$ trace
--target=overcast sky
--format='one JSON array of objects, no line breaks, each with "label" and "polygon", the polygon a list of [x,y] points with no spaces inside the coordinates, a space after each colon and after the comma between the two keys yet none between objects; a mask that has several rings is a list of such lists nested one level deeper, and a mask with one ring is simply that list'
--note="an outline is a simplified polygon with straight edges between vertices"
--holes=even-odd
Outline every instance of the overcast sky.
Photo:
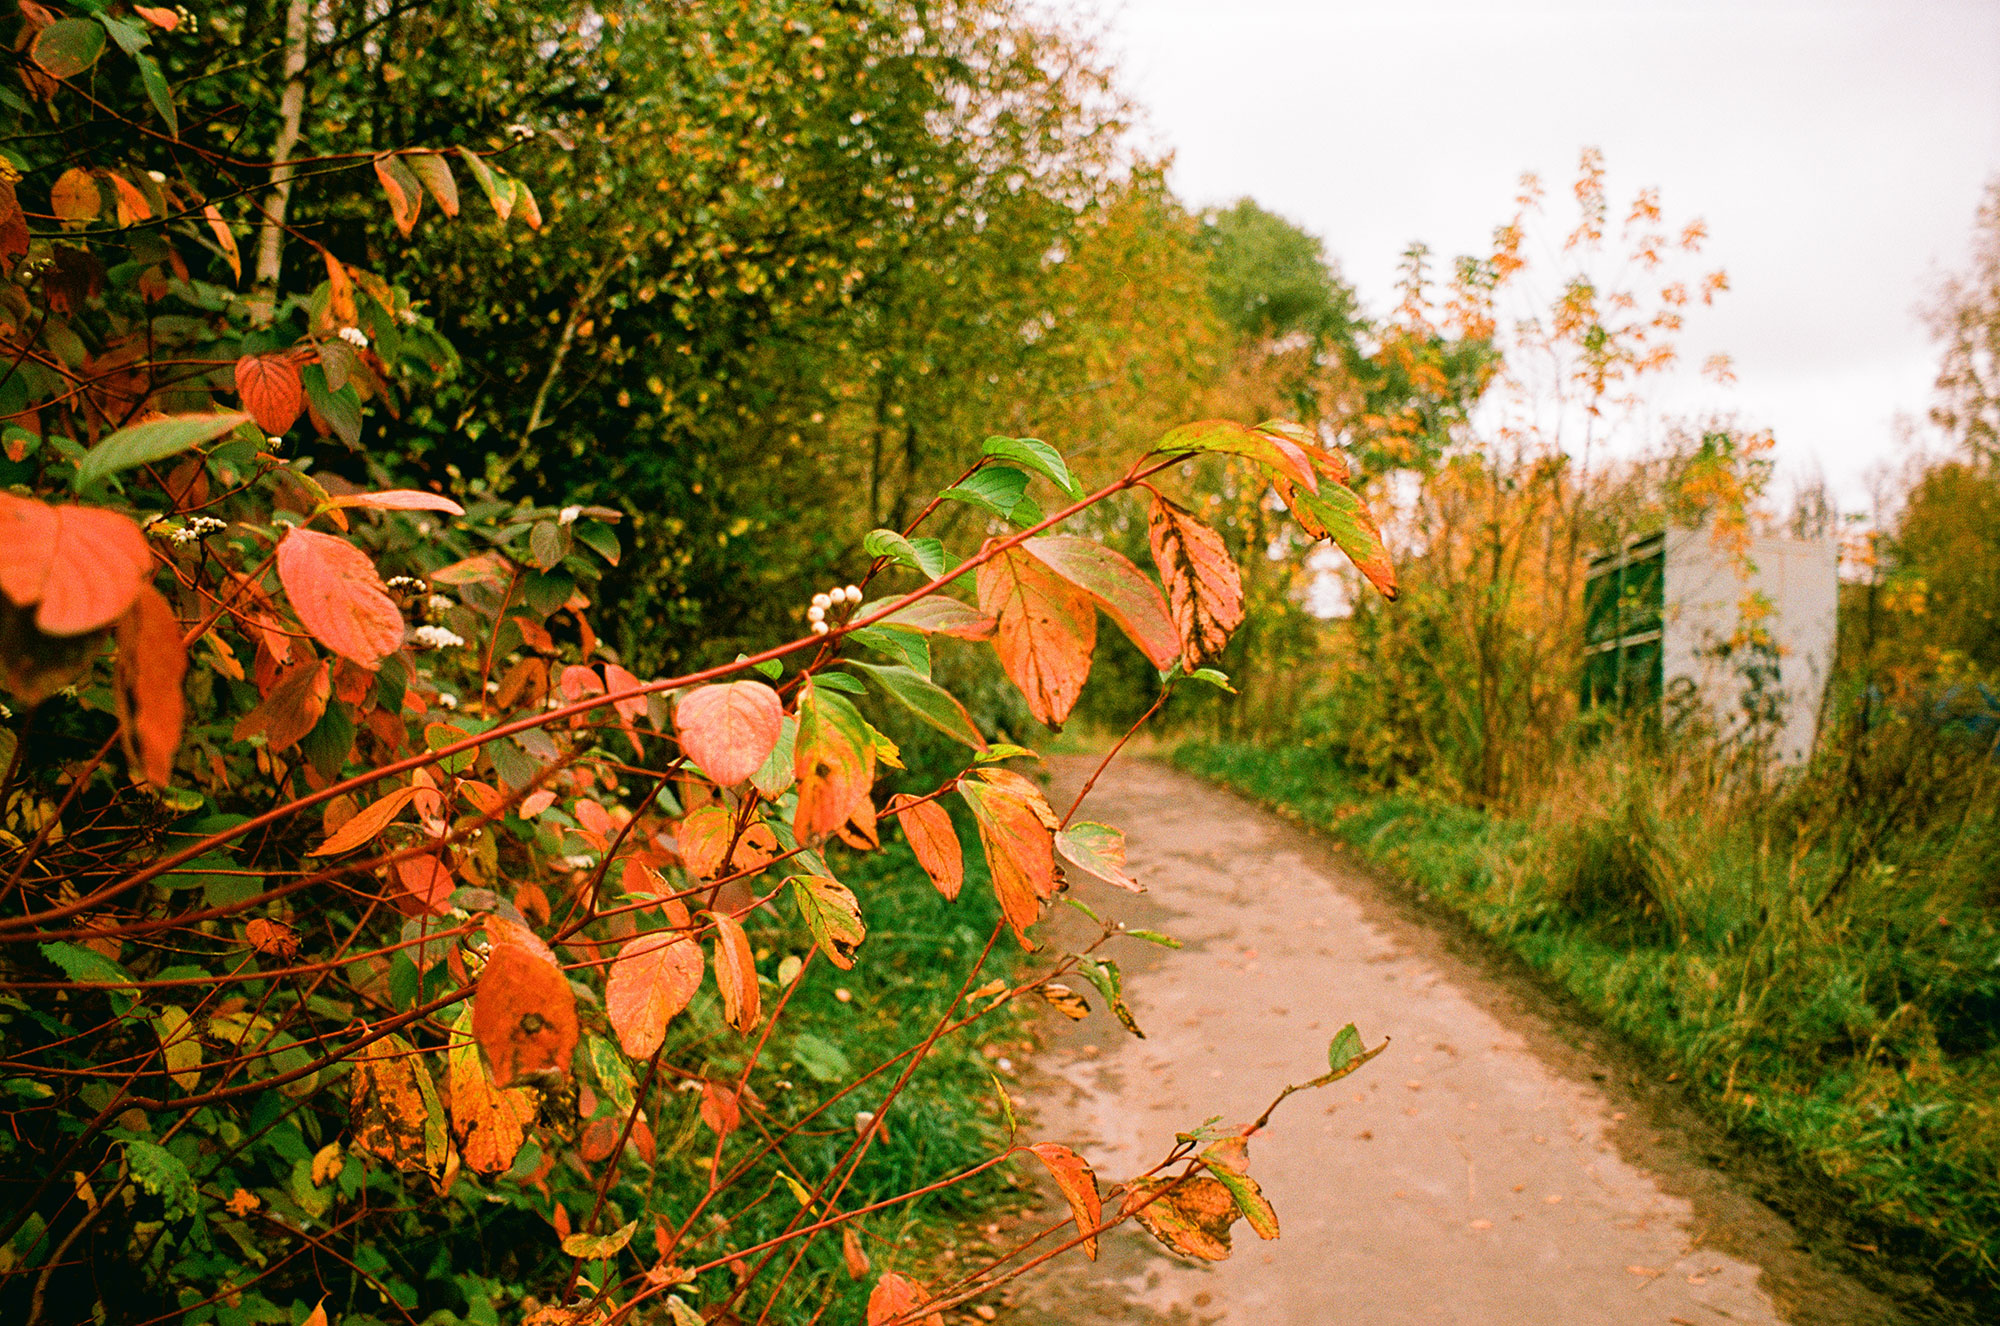
[{"label": "overcast sky", "polygon": [[2000,0],[1866,4],[1637,0],[1445,2],[1426,0],[1075,0],[1102,5],[1106,45],[1127,90],[1145,109],[1152,143],[1175,153],[1174,187],[1197,207],[1247,195],[1318,234],[1372,312],[1388,310],[1398,254],[1414,239],[1443,255],[1480,250],[1509,211],[1520,173],[1540,173],[1559,221],[1580,147],[1604,149],[1615,205],[1640,185],[1658,185],[1669,219],[1702,215],[1713,234],[1705,255],[1728,269],[1734,290],[1691,328],[1684,350],[1695,363],[1714,349],[1732,354],[1740,380],[1725,399],[1745,424],[1775,429],[1783,465],[1794,475],[1818,465],[1847,505],[1862,506],[1867,472],[1897,452],[1893,422],[1899,412],[1922,419],[1937,355],[1918,314],[1943,273],[1963,266],[1981,186],[2000,172]]}]

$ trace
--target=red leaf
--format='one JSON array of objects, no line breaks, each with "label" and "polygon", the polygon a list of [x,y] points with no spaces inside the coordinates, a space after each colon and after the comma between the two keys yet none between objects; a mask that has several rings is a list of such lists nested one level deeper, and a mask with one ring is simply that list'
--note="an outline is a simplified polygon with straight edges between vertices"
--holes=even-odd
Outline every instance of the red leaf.
[{"label": "red leaf", "polygon": [[404,915],[445,915],[450,909],[450,897],[454,886],[452,872],[437,855],[425,853],[395,862],[395,869],[401,890],[400,895],[390,900]]},{"label": "red leaf", "polygon": [[236,363],[234,373],[236,386],[243,408],[251,414],[260,428],[270,435],[284,435],[295,423],[306,403],[300,369],[297,363],[285,354],[243,356]]},{"label": "red leaf", "polygon": [[74,636],[101,629],[126,614],[149,579],[153,562],[144,536],[130,519],[111,511],[71,505],[56,507],[0,492],[0,593],[21,609],[36,607],[35,627],[49,636]]},{"label": "red leaf", "polygon": [[1095,641],[1096,616],[1092,599],[1032,555],[1016,548],[1003,551],[977,568],[977,589],[981,609],[997,619],[994,647],[1004,670],[1025,695],[1031,713],[1050,728],[1059,728],[1074,706],[1088,674]]},{"label": "red leaf", "polygon": [[922,802],[899,792],[890,798],[888,812],[898,818],[918,861],[939,891],[948,900],[955,900],[963,883],[962,851],[948,812],[934,800]]},{"label": "red leaf", "polygon": [[[885,1326],[890,1322],[905,1323],[911,1312],[922,1307],[930,1301],[928,1293],[915,1281],[897,1272],[887,1272],[880,1277],[868,1300],[866,1320],[868,1326]],[[943,1314],[934,1312],[926,1315],[911,1326],[943,1326]]]},{"label": "red leaf", "polygon": [[[608,693],[614,694],[634,690],[642,684],[635,675],[617,664],[607,663],[603,668]],[[645,717],[648,711],[648,700],[646,696],[638,695],[615,701],[612,707],[623,720],[634,720]]]},{"label": "red leaf", "polygon": [[404,623],[400,610],[386,592],[371,561],[358,548],[336,537],[296,527],[278,544],[277,570],[293,609],[308,631],[334,652],[372,671],[403,643]]},{"label": "red leaf", "polygon": [[484,922],[491,948],[473,1000],[472,1033],[484,1052],[496,1086],[505,1089],[542,1074],[568,1078],[579,1034],[575,998],[551,950],[522,924],[491,915]]},{"label": "red leaf", "polygon": [[870,796],[875,772],[875,749],[863,719],[845,697],[824,691],[809,682],[801,689],[794,753],[794,769],[799,796],[794,816],[794,831],[802,841],[817,842],[849,821],[861,801]]},{"label": "red leaf", "polygon": [[462,505],[437,493],[403,489],[351,494],[335,498],[330,505],[335,508],[360,508],[390,510],[429,510],[456,516],[465,514]]},{"label": "red leaf", "polygon": [[323,715],[331,690],[329,672],[325,661],[312,659],[287,671],[258,706],[238,720],[232,732],[232,739],[242,742],[259,733],[265,735],[267,752],[279,753],[293,746],[311,731]]},{"label": "red leaf", "polygon": [[1029,540],[1022,546],[1063,578],[1088,593],[1160,670],[1169,669],[1180,652],[1180,638],[1159,587],[1123,555],[1090,539],[1049,536]]},{"label": "red leaf", "polygon": [[780,739],[783,719],[782,703],[774,690],[760,682],[745,681],[700,687],[681,699],[674,713],[683,753],[720,786],[729,787],[741,783],[761,768]]},{"label": "red leaf", "polygon": [[[977,642],[991,638],[997,625],[990,616],[956,599],[941,593],[934,593],[894,612],[881,623],[906,626],[923,632],[942,634]],[[864,605],[860,615],[871,615],[885,605],[878,602]]]},{"label": "red leaf", "polygon": [[1098,1238],[1093,1231],[1102,1224],[1102,1206],[1092,1167],[1072,1149],[1056,1143],[1041,1143],[1026,1148],[1047,1167],[1071,1208],[1078,1232],[1087,1235],[1082,1246],[1088,1258],[1095,1260],[1098,1253]]},{"label": "red leaf", "polygon": [[124,724],[122,729],[129,758],[155,787],[167,787],[171,780],[173,761],[180,742],[185,712],[183,684],[187,663],[180,624],[167,600],[149,585],[143,585],[133,608],[120,620],[118,668]]},{"label": "red leaf", "polygon": [[692,937],[669,928],[642,935],[624,945],[610,968],[605,987],[605,1011],[627,1056],[637,1059],[649,1058],[662,1044],[669,1020],[687,1006],[699,989],[705,965],[700,946]]},{"label": "red leaf", "polygon": [[733,1028],[746,1035],[759,1023],[761,1016],[761,996],[752,951],[744,928],[736,918],[724,913],[711,913],[715,923],[714,960],[717,983],[722,999],[724,1018]]},{"label": "red leaf", "polygon": [[1304,494],[1279,479],[1274,485],[1300,525],[1313,539],[1332,538],[1358,569],[1386,598],[1397,598],[1396,576],[1379,529],[1360,497],[1342,483],[1323,484],[1317,494]]},{"label": "red leaf", "polygon": [[1173,617],[1183,642],[1182,658],[1188,672],[1220,654],[1244,616],[1239,573],[1220,536],[1181,508],[1156,494],[1148,521],[1152,553],[1166,585]]},{"label": "red leaf", "polygon": [[[1055,819],[1040,796],[1026,780],[1002,770],[983,770],[959,783],[959,791],[973,810],[995,890],[1006,918],[1023,947],[1033,948],[1024,931],[1039,918],[1041,901],[1054,895],[1056,883],[1053,838]],[[1005,779],[993,780],[995,774],[1006,775]]]}]

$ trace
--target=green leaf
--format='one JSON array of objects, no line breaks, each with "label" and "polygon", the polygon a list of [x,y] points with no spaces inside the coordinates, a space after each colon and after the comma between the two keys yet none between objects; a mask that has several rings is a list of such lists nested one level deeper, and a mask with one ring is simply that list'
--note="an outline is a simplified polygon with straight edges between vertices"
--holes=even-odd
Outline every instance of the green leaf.
[{"label": "green leaf", "polygon": [[865,939],[866,932],[855,897],[847,888],[830,877],[809,874],[792,876],[786,882],[792,886],[796,902],[811,934],[832,963],[842,970],[852,969],[854,952]]},{"label": "green leaf", "polygon": [[238,412],[173,415],[122,429],[90,448],[77,467],[74,486],[79,492],[111,474],[169,457],[226,434],[241,425],[253,422],[250,415]]},{"label": "green leaf", "polygon": [[308,364],[301,370],[301,378],[311,405],[336,435],[352,448],[360,444],[361,416],[359,395],[353,384],[346,384],[336,391],[330,390],[323,370],[319,364]]},{"label": "green leaf", "polygon": [[1329,1071],[1340,1073],[1354,1065],[1364,1050],[1362,1039],[1355,1025],[1351,1023],[1345,1026],[1333,1037],[1328,1050]]},{"label": "green leaf", "polygon": [[1086,903],[1079,899],[1066,896],[1063,900],[1066,904],[1088,916],[1092,921],[1102,925],[1103,921],[1100,915]]},{"label": "green leaf", "polygon": [[791,1058],[819,1083],[831,1083],[842,1081],[853,1072],[850,1060],[837,1046],[809,1033],[802,1033],[795,1038],[791,1047]]},{"label": "green leaf", "polygon": [[788,714],[783,720],[779,740],[765,762],[751,778],[752,785],[761,795],[774,800],[793,784],[795,777],[794,759],[797,730],[797,718]]},{"label": "green leaf", "polygon": [[536,523],[530,531],[529,546],[530,561],[542,571],[547,572],[553,570],[567,554],[567,540],[554,521],[543,520]]},{"label": "green leaf", "polygon": [[1009,743],[993,743],[976,758],[978,763],[984,764],[998,762],[1017,758],[1041,758],[1038,753],[1030,749]]},{"label": "green leaf", "polygon": [[885,557],[922,574],[928,579],[936,579],[945,572],[947,558],[940,540],[929,538],[910,539],[892,529],[877,529],[864,536],[863,549],[872,557]]},{"label": "green leaf", "polygon": [[846,639],[871,649],[918,673],[928,680],[931,673],[931,658],[928,642],[922,633],[911,628],[892,625],[880,625],[849,630]]},{"label": "green leaf", "polygon": [[1010,1096],[998,1075],[989,1069],[989,1075],[994,1085],[1003,1120],[1010,1137],[1019,1131],[1020,1124]]},{"label": "green leaf", "polygon": [[[815,685],[822,686],[826,689],[851,694],[866,694],[866,687],[856,679],[837,673],[819,673],[814,678]],[[859,667],[868,665],[855,664]]]},{"label": "green leaf", "polygon": [[575,1233],[562,1240],[562,1251],[570,1256],[591,1259],[609,1258],[616,1255],[626,1247],[638,1229],[638,1222],[634,1220],[627,1223],[610,1234],[599,1234]]},{"label": "green leaf", "polygon": [[1302,528],[1313,538],[1331,538],[1356,567],[1386,598],[1394,599],[1398,593],[1394,570],[1378,527],[1358,495],[1341,483],[1329,480],[1321,484],[1316,492],[1307,492],[1283,483],[1278,488]]},{"label": "green leaf", "polygon": [[1163,933],[1146,929],[1134,929],[1123,932],[1128,936],[1171,949],[1179,950],[1183,947],[1181,941]]},{"label": "green leaf", "polygon": [[986,466],[969,476],[964,483],[944,490],[940,497],[968,503],[1006,519],[1022,523],[1016,514],[1024,508],[1035,509],[1024,496],[1029,476],[1024,471],[1005,465]]},{"label": "green leaf", "polygon": [[503,222],[507,220],[513,205],[513,192],[510,186],[505,187],[482,157],[461,145],[458,150],[461,157],[487,197],[497,216]]},{"label": "green leaf", "polygon": [[166,1219],[172,1220],[196,1214],[197,1189],[194,1180],[184,1163],[165,1147],[141,1140],[125,1141],[128,1172],[136,1184],[148,1193],[161,1198]]},{"label": "green leaf", "polygon": [[1306,453],[1291,441],[1275,434],[1227,420],[1209,419],[1182,425],[1170,431],[1153,450],[1160,454],[1230,454],[1245,457],[1262,465],[1274,475],[1298,484],[1310,491],[1318,488],[1319,480]]},{"label": "green leaf", "polygon": [[571,528],[574,538],[597,553],[607,564],[616,567],[619,563],[622,551],[616,532],[602,523],[579,521]]},{"label": "green leaf", "polygon": [[1238,693],[1229,680],[1226,674],[1212,667],[1201,667],[1187,674],[1187,679],[1202,682],[1232,694]]},{"label": "green leaf", "polygon": [[1137,1038],[1145,1038],[1122,997],[1122,981],[1116,962],[1085,957],[1080,959],[1077,970],[1095,986],[1121,1024]]},{"label": "green leaf", "polygon": [[177,113],[172,98],[171,89],[157,62],[149,55],[140,54],[135,56],[148,97],[165,124],[170,137],[179,138]]},{"label": "green leaf", "polygon": [[922,720],[946,735],[971,747],[976,751],[985,749],[986,741],[964,708],[957,699],[916,671],[904,666],[872,664],[859,660],[843,659],[842,663],[862,670],[892,698]]},{"label": "green leaf", "polygon": [[1049,479],[1073,499],[1081,499],[1085,494],[1071,474],[1060,454],[1047,443],[1031,438],[1011,438],[994,436],[987,438],[982,447],[984,454],[1016,462]]},{"label": "green leaf", "polygon": [[49,23],[35,36],[30,52],[35,63],[55,77],[67,79],[88,70],[101,56],[106,43],[106,31],[92,19],[68,18]]},{"label": "green leaf", "polygon": [[1279,1225],[1277,1215],[1255,1181],[1247,1173],[1248,1160],[1246,1140],[1238,1136],[1220,1139],[1202,1152],[1202,1159],[1209,1171],[1225,1188],[1239,1211],[1259,1237],[1267,1240],[1279,1238]]}]

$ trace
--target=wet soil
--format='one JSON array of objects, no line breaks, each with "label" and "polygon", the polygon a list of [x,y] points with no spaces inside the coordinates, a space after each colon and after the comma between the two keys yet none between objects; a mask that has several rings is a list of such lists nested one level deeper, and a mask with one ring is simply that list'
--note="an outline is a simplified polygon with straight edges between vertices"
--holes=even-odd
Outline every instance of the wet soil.
[{"label": "wet soil", "polygon": [[[1152,762],[1115,765],[1080,813],[1127,829],[1131,869],[1150,890],[1139,898],[1083,878],[1074,893],[1130,926],[1161,929],[1184,941],[1180,951],[1115,940],[1129,1003],[1147,1039],[1132,1039],[1101,1008],[1076,1024],[1052,1016],[1020,1096],[1035,1103],[1034,1136],[1076,1144],[1107,1183],[1156,1163],[1180,1131],[1219,1114],[1228,1124],[1253,1119],[1285,1086],[1324,1072],[1327,1041],[1348,1021],[1388,1050],[1351,1078],[1288,1100],[1251,1146],[1252,1171],[1281,1216],[1282,1238],[1264,1243],[1239,1221],[1230,1260],[1199,1266],[1169,1256],[1131,1224],[1112,1232],[1097,1263],[1070,1258],[1016,1287],[999,1320],[1022,1326],[1094,1323],[1291,1326],[1422,1323],[1780,1323],[1837,1326],[1941,1320],[1848,1274],[1822,1231],[1805,1237],[1746,1181],[1720,1168],[1730,1148],[1670,1085],[1653,1080],[1639,1059],[1563,1007],[1525,971],[1320,839],[1226,792]],[[1052,760],[1052,800],[1062,808],[1093,765],[1079,758]],[[1060,907],[1048,941],[1074,946],[1093,932],[1084,917]]]}]

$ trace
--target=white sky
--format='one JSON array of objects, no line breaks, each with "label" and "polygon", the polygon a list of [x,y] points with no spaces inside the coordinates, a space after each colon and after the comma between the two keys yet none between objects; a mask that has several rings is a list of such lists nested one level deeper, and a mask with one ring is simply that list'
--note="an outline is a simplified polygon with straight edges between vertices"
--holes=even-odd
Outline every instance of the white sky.
[{"label": "white sky", "polygon": [[1796,479],[1817,465],[1847,506],[1863,506],[1868,471],[1896,455],[1895,416],[1924,416],[1936,353],[1917,312],[1945,273],[1963,266],[1981,187],[2000,171],[2000,0],[1899,0],[1895,3],[1491,0],[1477,4],[1436,0],[1071,0],[1101,6],[1107,50],[1127,91],[1146,109],[1151,143],[1176,153],[1172,182],[1185,201],[1200,207],[1247,196],[1319,234],[1372,313],[1389,309],[1398,254],[1420,238],[1440,257],[1481,250],[1510,211],[1519,174],[1534,169],[1549,190],[1549,216],[1561,223],[1580,148],[1605,150],[1614,210],[1640,185],[1658,185],[1669,222],[1701,215],[1712,231],[1704,258],[1729,270],[1733,291],[1690,323],[1683,354],[1694,365],[1714,349],[1734,357],[1739,383],[1698,402],[1776,431],[1782,468]]}]

